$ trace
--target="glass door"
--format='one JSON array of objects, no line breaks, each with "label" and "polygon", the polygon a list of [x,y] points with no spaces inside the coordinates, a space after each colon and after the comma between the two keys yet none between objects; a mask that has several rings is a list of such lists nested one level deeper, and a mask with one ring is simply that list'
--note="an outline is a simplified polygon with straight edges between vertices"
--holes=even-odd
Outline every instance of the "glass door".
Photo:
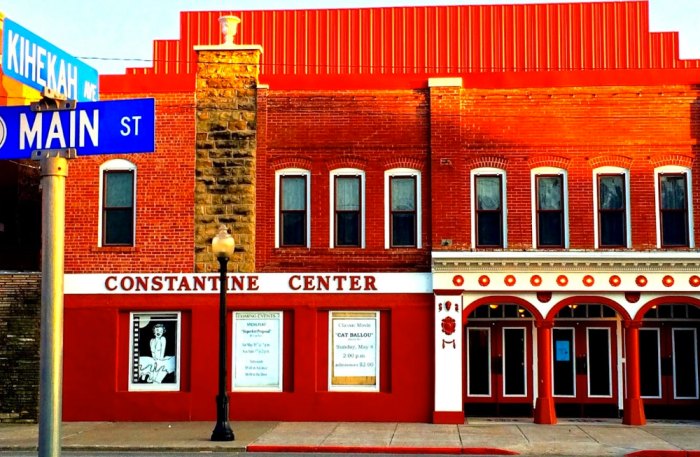
[{"label": "glass door", "polygon": [[467,330],[467,395],[477,397],[491,397],[491,333],[490,328],[470,327]]},{"label": "glass door", "polygon": [[554,328],[552,333],[553,345],[553,349],[552,353],[553,357],[553,396],[575,397],[576,393],[576,370],[574,328]]},{"label": "glass door", "polygon": [[675,399],[698,399],[698,371],[697,348],[697,332],[695,328],[673,328],[672,338],[673,350],[673,390]]},{"label": "glass door", "polygon": [[526,329],[522,327],[503,327],[502,348],[503,397],[523,397],[527,396],[527,363],[526,340]]}]

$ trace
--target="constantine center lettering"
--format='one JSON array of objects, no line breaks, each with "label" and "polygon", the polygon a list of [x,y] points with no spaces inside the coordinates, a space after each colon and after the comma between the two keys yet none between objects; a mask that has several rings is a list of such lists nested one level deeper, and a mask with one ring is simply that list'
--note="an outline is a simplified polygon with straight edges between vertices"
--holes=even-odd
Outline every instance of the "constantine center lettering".
[{"label": "constantine center lettering", "polygon": [[[19,119],[19,149],[49,149],[82,147],[86,146],[86,140],[89,140],[92,146],[99,146],[99,109],[94,109],[90,112],[86,110],[76,111],[77,110],[68,111],[62,120],[60,111],[36,113],[32,123],[26,113],[21,113]],[[47,127],[43,126],[46,121]]]}]

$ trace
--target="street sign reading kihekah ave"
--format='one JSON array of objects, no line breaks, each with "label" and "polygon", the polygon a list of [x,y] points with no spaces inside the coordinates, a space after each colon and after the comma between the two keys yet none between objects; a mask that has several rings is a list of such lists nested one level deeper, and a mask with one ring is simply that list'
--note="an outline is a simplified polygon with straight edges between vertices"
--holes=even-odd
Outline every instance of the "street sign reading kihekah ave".
[{"label": "street sign reading kihekah ave", "polygon": [[0,107],[0,159],[27,159],[31,157],[34,150],[41,150],[74,148],[78,155],[155,152],[155,102],[153,98],[78,103],[75,110],[45,111],[33,112],[29,106]]},{"label": "street sign reading kihekah ave", "polygon": [[64,95],[69,99],[81,101],[95,101],[99,99],[98,94],[99,76],[97,70],[53,45],[10,19],[5,17],[3,28],[3,49],[2,64],[4,74],[22,83],[40,91],[47,88]]}]

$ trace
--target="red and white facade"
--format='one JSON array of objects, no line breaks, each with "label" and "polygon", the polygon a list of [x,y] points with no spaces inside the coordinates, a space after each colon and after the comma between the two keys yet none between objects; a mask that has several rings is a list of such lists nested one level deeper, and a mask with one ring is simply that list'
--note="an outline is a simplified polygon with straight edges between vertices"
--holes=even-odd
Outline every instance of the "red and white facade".
[{"label": "red and white facade", "polygon": [[[696,246],[700,192],[695,189],[700,118],[700,61],[679,60],[675,33],[649,33],[646,1],[572,4],[181,13],[181,38],[154,43],[154,68],[130,70],[127,75],[102,77],[102,98],[156,98],[156,152],[148,155],[85,157],[72,161],[68,181],[65,312],[64,420],[210,420],[215,416],[218,292],[216,265],[195,266],[195,105],[196,46],[219,43],[218,16],[234,14],[242,19],[236,43],[262,46],[259,81],[254,94],[257,109],[254,238],[255,270],[229,274],[228,312],[231,413],[232,420],[337,420],[460,423],[476,414],[532,416],[537,423],[555,423],[558,416],[622,416],[625,424],[643,425],[646,417],[697,417],[700,400],[698,365],[700,318],[700,257]],[[116,170],[134,176],[134,239],[129,246],[111,246],[102,241],[105,175]],[[338,176],[358,188],[359,235],[349,248],[338,241]],[[305,232],[285,246],[284,218],[303,210]],[[279,195],[302,184],[305,198],[299,209]],[[408,234],[393,229],[405,216],[414,221]],[[408,195],[415,206],[392,205]],[[145,359],[154,372],[140,371]]]}]

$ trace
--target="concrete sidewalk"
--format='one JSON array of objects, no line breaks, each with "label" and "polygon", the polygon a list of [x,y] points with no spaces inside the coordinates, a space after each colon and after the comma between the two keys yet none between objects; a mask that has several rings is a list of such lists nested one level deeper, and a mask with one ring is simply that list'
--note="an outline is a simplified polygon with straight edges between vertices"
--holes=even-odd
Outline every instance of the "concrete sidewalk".
[{"label": "concrete sidewalk", "polygon": [[[209,440],[214,422],[137,423],[79,422],[64,423],[62,429],[62,446],[64,450],[215,451],[286,452],[366,452],[370,453],[425,452],[448,454],[495,454],[597,456],[654,455],[700,456],[700,422],[651,422],[647,426],[631,427],[622,425],[616,420],[562,420],[555,426],[536,425],[528,420],[479,419],[470,418],[468,425],[443,425],[416,423],[283,422],[231,422],[236,438],[233,442],[213,442]],[[37,445],[38,425],[0,424],[0,450],[35,450]]]}]

